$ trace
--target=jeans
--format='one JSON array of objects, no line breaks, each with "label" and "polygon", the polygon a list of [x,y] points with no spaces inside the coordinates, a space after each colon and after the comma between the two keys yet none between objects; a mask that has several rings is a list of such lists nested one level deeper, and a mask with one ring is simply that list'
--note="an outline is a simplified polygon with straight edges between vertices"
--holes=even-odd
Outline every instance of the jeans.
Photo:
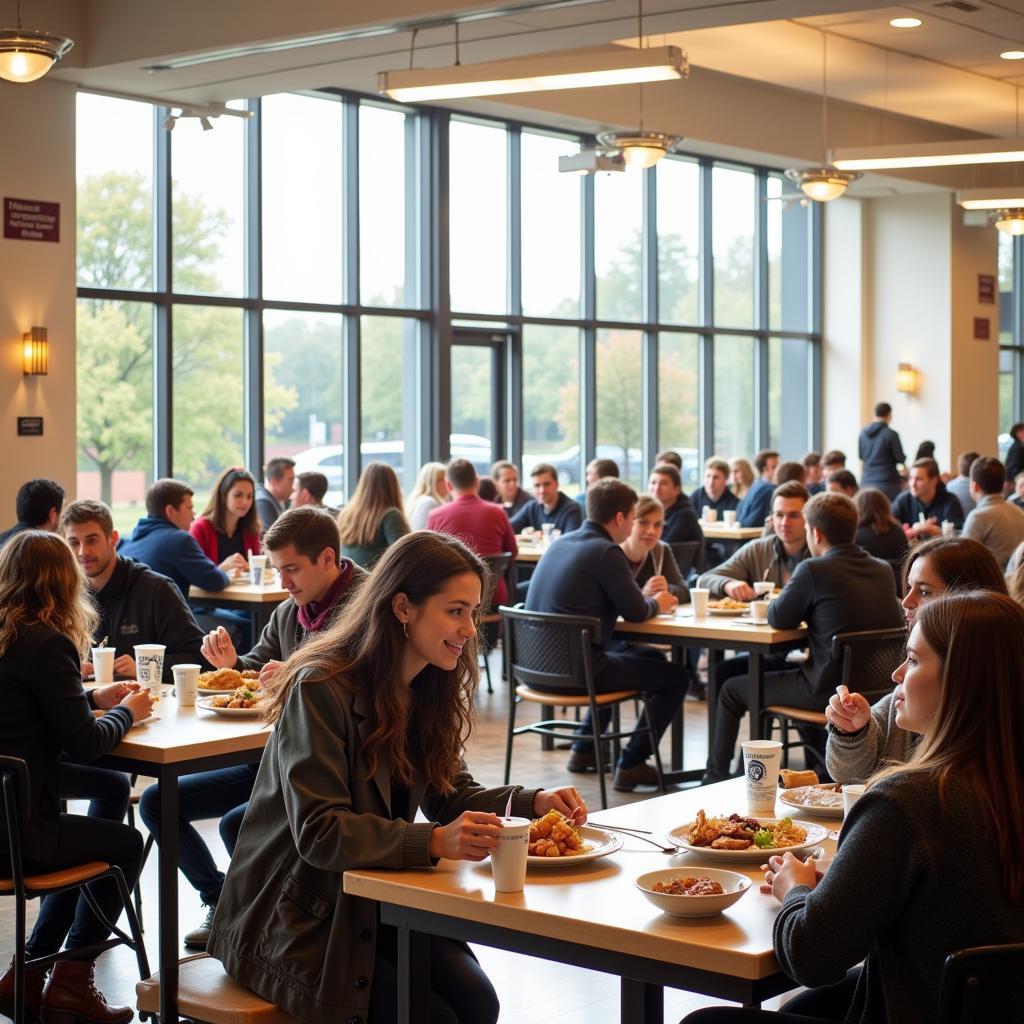
[{"label": "jeans", "polygon": [[129,776],[121,772],[89,766],[68,761],[60,763],[59,774],[60,795],[62,799],[90,799],[88,816],[117,822],[123,821],[130,805],[131,787]]},{"label": "jeans", "polygon": [[[218,868],[207,846],[191,822],[220,817],[248,802],[253,789],[259,764],[252,764],[193,774],[179,780],[179,866],[186,879],[198,891],[205,905],[216,906],[225,876]],[[159,783],[144,790],[139,805],[140,817],[159,844]],[[221,834],[230,855],[233,849],[241,819],[239,815],[232,828],[230,846],[222,822]]]}]

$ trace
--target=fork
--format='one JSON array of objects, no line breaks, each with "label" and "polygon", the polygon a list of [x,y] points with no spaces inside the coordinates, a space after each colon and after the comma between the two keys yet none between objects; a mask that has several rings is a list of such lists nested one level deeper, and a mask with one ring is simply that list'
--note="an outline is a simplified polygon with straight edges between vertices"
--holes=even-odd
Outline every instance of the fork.
[{"label": "fork", "polygon": [[598,827],[604,830],[613,832],[645,842],[655,847],[665,854],[673,855],[681,851],[673,846],[664,846],[656,841],[634,831],[601,824]]}]

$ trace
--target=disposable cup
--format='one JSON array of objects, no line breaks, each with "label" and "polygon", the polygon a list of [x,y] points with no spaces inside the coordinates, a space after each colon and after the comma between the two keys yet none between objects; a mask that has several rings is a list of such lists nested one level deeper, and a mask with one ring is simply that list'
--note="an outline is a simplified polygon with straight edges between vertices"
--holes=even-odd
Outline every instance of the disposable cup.
[{"label": "disposable cup", "polygon": [[763,623],[767,622],[768,618],[768,603],[763,600],[756,600],[751,602],[749,606],[751,619],[756,622]]},{"label": "disposable cup", "polygon": [[530,820],[523,818],[503,818],[499,843],[490,856],[493,877],[496,891],[501,892],[518,892],[523,890],[525,883],[529,838]]},{"label": "disposable cup", "polygon": [[179,707],[191,707],[195,705],[197,696],[198,682],[201,666],[197,664],[179,664],[172,667],[175,691]]},{"label": "disposable cup", "polygon": [[702,517],[705,522],[710,523],[717,522],[718,510],[709,506],[704,506],[702,512]]},{"label": "disposable cup", "polygon": [[249,565],[250,583],[253,585],[262,585],[266,576],[267,558],[268,556],[260,554],[253,554],[249,556]]},{"label": "disposable cup", "polygon": [[762,597],[773,592],[775,586],[773,582],[769,581],[757,581],[752,584],[752,586],[758,598]]},{"label": "disposable cup", "polygon": [[743,741],[742,746],[748,813],[755,815],[773,814],[775,808],[782,751],[782,743],[777,740]]},{"label": "disposable cup", "polygon": [[707,614],[707,608],[710,592],[707,588],[691,588],[690,593],[691,601],[693,609],[694,618],[705,618]]},{"label": "disposable cup", "polygon": [[942,536],[949,536],[955,533],[955,524],[951,521],[945,520],[941,522]]},{"label": "disposable cup", "polygon": [[97,684],[113,683],[113,666],[115,658],[115,649],[111,647],[92,648],[92,662],[94,670],[94,679]]},{"label": "disposable cup", "polygon": [[728,510],[723,512],[723,516],[724,522],[727,527],[734,527],[736,523],[736,510]]},{"label": "disposable cup", "polygon": [[862,784],[848,784],[841,787],[843,802],[844,818],[848,815],[853,806],[857,801],[865,792],[866,786]]},{"label": "disposable cup", "polygon": [[155,702],[161,696],[164,659],[166,649],[165,645],[151,644],[145,645],[135,645],[134,650],[137,679],[144,686],[148,687],[151,697]]}]

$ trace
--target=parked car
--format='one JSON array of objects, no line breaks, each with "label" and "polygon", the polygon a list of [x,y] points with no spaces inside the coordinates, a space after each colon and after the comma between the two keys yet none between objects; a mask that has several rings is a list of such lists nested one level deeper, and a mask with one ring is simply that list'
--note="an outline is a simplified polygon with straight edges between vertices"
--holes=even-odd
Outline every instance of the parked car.
[{"label": "parked car", "polygon": [[[542,462],[548,463],[556,469],[560,486],[575,485],[582,486],[579,445],[574,445],[564,451],[549,455],[539,454],[523,455],[524,476],[528,478],[533,467]],[[646,479],[647,468],[643,465],[642,452],[639,448],[631,447],[626,451],[619,445],[597,444],[595,458],[609,458],[617,463],[623,478]],[[694,449],[675,448],[683,460],[682,478],[684,490],[689,490],[697,486],[700,477],[698,452]]]}]

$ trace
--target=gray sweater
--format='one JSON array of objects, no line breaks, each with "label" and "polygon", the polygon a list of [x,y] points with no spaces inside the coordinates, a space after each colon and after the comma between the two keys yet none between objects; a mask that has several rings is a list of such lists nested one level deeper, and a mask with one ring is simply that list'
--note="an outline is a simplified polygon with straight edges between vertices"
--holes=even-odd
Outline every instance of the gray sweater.
[{"label": "gray sweater", "polygon": [[918,739],[917,735],[904,730],[896,724],[894,694],[889,693],[871,707],[871,718],[865,727],[854,733],[842,732],[829,724],[826,751],[826,766],[831,777],[838,783],[863,783],[878,769],[888,764],[905,763],[909,760]]},{"label": "gray sweater", "polygon": [[954,774],[947,787],[943,807],[933,777],[909,771],[880,782],[859,800],[842,826],[836,857],[815,889],[800,885],[787,893],[774,927],[774,947],[783,970],[799,984],[814,987],[838,982],[849,968],[866,961],[847,1020],[875,1024],[931,1024],[938,1019],[938,997],[943,963],[948,954],[964,947],[1024,941],[1024,903],[1011,904],[1002,887],[1001,858],[975,792],[963,774]]},{"label": "gray sweater", "polygon": [[729,583],[738,580],[751,584],[757,581],[771,580],[781,587],[786,583],[798,564],[810,556],[806,546],[795,556],[788,555],[782,544],[775,535],[752,540],[741,547],[725,562],[702,575],[699,580],[699,587],[710,589],[712,597],[719,598],[725,595],[725,586]]}]

